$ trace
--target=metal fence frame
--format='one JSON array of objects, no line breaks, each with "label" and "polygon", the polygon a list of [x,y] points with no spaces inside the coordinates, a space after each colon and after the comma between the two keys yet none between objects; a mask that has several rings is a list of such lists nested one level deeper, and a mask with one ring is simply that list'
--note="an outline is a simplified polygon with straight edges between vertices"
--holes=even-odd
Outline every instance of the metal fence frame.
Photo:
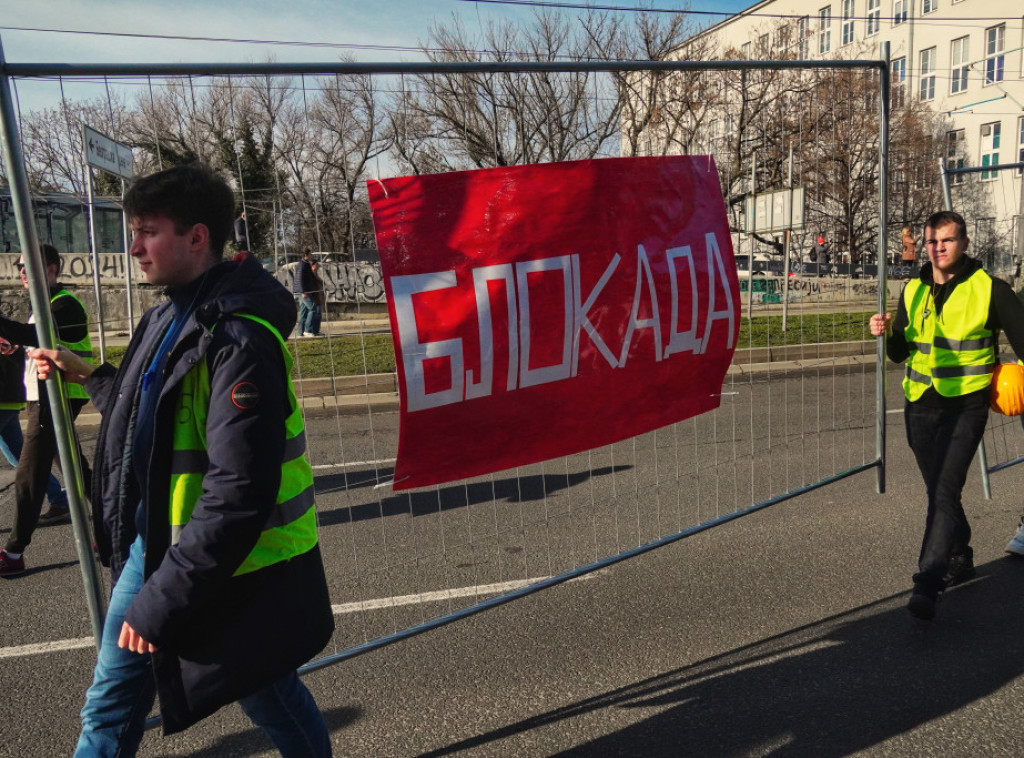
[{"label": "metal fence frame", "polygon": [[[879,206],[878,251],[886,249],[887,188],[889,137],[890,79],[888,43],[883,43],[877,60],[783,61],[674,61],[477,63],[306,63],[110,64],[6,63],[0,43],[0,124],[21,242],[29,275],[33,309],[39,316],[40,345],[49,346],[56,342],[49,312],[39,246],[32,219],[26,171],[18,135],[10,83],[11,78],[89,77],[232,76],[469,73],[592,72],[596,73],[714,71],[734,71],[767,69],[816,70],[874,70],[879,77]],[[885,344],[880,336],[876,353],[876,459],[809,484],[618,554],[557,575],[429,621],[316,660],[306,665],[301,671],[315,670],[439,627],[658,548],[868,470],[876,469],[876,492],[885,492],[886,440],[885,415]],[[62,383],[58,374],[47,385],[54,408],[61,464],[75,482],[71,490],[74,527],[97,643],[102,629],[103,600],[90,544],[74,436]],[[886,311],[886,266],[878,267],[878,311]]]}]

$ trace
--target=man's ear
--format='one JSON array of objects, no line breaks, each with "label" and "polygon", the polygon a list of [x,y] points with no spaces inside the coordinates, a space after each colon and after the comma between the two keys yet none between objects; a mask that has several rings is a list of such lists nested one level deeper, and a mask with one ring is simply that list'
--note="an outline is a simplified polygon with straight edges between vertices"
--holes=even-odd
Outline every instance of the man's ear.
[{"label": "man's ear", "polygon": [[198,223],[192,226],[190,233],[190,244],[194,252],[209,251],[210,235],[208,227],[204,224]]}]

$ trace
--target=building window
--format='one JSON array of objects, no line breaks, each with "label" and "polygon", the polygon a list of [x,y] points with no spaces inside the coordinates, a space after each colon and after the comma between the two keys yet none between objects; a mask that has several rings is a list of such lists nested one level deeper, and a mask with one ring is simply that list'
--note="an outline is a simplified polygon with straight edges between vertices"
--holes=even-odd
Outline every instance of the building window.
[{"label": "building window", "polygon": [[[965,163],[966,145],[965,130],[961,129],[947,132],[946,168],[963,168]],[[964,175],[961,174],[952,176],[952,183],[957,184],[962,184],[964,180]]]},{"label": "building window", "polygon": [[922,13],[927,14],[931,13],[937,10],[938,6],[938,0],[923,0],[922,7]]},{"label": "building window", "polygon": [[[1024,117],[1020,117],[1018,121],[1018,152],[1017,161],[1024,164]],[[1018,168],[1016,172],[1018,176],[1024,173],[1024,169]]]},{"label": "building window", "polygon": [[891,60],[891,78],[892,108],[904,107],[905,101],[906,58],[902,57]]},{"label": "building window", "polygon": [[741,45],[741,54],[742,58],[747,59],[751,59],[751,42],[746,42]]},{"label": "building window", "polygon": [[843,0],[842,44],[847,45],[852,43],[854,39],[854,12],[855,0]]},{"label": "building window", "polygon": [[709,152],[713,154],[720,149],[721,133],[721,121],[717,119],[714,119],[709,122],[708,127]]},{"label": "building window", "polygon": [[907,21],[907,0],[894,0],[893,7],[893,24],[894,26],[902,24]]},{"label": "building window", "polygon": [[824,54],[829,52],[831,48],[831,6],[827,6],[819,10],[819,27],[818,54]]},{"label": "building window", "polygon": [[[999,164],[999,153],[1001,133],[1001,122],[998,121],[981,125],[981,155],[980,166],[994,166]],[[982,180],[992,179],[996,178],[997,172],[993,171],[984,171],[980,174]]]},{"label": "building window", "polygon": [[805,16],[798,19],[797,26],[798,48],[798,58],[801,60],[807,60],[809,57],[809,52],[808,39],[810,35],[809,17]]},{"label": "building window", "polygon": [[866,32],[867,36],[871,36],[877,34],[880,28],[880,18],[881,0],[868,0],[867,27]]},{"label": "building window", "polygon": [[935,70],[936,52],[936,48],[932,47],[925,50],[921,51],[919,68],[920,74],[920,89],[919,93],[921,101],[929,101],[934,99],[935,95],[935,85],[936,75]]},{"label": "building window", "polygon": [[969,62],[969,37],[965,36],[953,40],[951,52],[951,93],[955,94],[966,91],[968,82]]},{"label": "building window", "polygon": [[986,29],[985,36],[986,42],[985,57],[985,80],[983,84],[987,85],[1004,80],[1004,57],[1003,52],[1004,48],[1005,24]]}]

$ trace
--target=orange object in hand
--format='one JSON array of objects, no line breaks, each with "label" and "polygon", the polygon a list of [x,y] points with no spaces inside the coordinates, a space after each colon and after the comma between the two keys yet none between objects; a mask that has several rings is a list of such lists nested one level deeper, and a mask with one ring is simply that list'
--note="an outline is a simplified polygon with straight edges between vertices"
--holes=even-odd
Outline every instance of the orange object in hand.
[{"label": "orange object in hand", "polygon": [[1006,416],[1018,416],[1024,413],[1024,367],[1017,363],[997,364],[994,372],[990,392],[990,405],[993,410]]}]

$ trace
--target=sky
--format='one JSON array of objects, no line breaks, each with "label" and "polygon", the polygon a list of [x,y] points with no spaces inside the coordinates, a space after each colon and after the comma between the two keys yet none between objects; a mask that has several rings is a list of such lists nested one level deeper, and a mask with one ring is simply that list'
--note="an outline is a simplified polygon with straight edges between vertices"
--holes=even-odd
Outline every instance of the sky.
[{"label": "sky", "polygon": [[[363,63],[426,60],[419,48],[429,43],[431,27],[458,19],[468,34],[480,39],[490,22],[529,22],[538,9],[521,4],[470,0],[176,0],[0,0],[0,41],[6,63],[172,63],[331,62],[348,55]],[[34,111],[58,109],[63,97],[72,102],[105,102],[109,92],[129,105],[150,93],[144,80],[62,79],[13,79],[14,100],[19,119]],[[670,10],[689,8],[717,14],[694,16],[695,23],[708,26],[752,5],[754,0],[647,0],[648,7]],[[645,0],[590,0],[594,5],[633,8],[644,4]],[[386,156],[376,171],[389,173]]]},{"label": "sky", "polygon": [[[431,24],[458,16],[470,30],[493,20],[529,18],[534,9],[524,5],[465,0],[182,0],[172,3],[161,0],[0,0],[0,35],[8,62],[49,61],[73,62],[162,61],[210,60],[225,61],[261,60],[271,54],[282,60],[310,61],[335,59],[338,49],[120,38],[81,34],[60,34],[14,30],[15,28],[247,39],[401,47],[415,47],[426,40]],[[653,7],[734,13],[753,4],[751,0],[654,0]],[[418,59],[414,53],[373,49],[353,51],[361,61]],[[638,7],[642,0],[592,0],[599,6]],[[708,21],[720,21],[724,15],[708,16]]]},{"label": "sky", "polygon": [[[363,62],[424,60],[414,49],[428,40],[430,25],[458,17],[469,32],[477,32],[493,20],[529,19],[534,10],[527,6],[470,0],[217,0],[19,0],[0,0],[0,40],[7,63],[30,62],[251,62],[272,59],[291,62],[333,61],[346,52]],[[653,7],[734,13],[751,5],[753,0],[653,0]],[[315,43],[367,46],[350,48],[153,39],[100,35],[94,32]],[[21,109],[51,107],[60,96],[59,84],[17,85]],[[594,0],[597,5],[638,7],[642,0]],[[720,21],[724,15],[700,17],[710,23]]]}]

